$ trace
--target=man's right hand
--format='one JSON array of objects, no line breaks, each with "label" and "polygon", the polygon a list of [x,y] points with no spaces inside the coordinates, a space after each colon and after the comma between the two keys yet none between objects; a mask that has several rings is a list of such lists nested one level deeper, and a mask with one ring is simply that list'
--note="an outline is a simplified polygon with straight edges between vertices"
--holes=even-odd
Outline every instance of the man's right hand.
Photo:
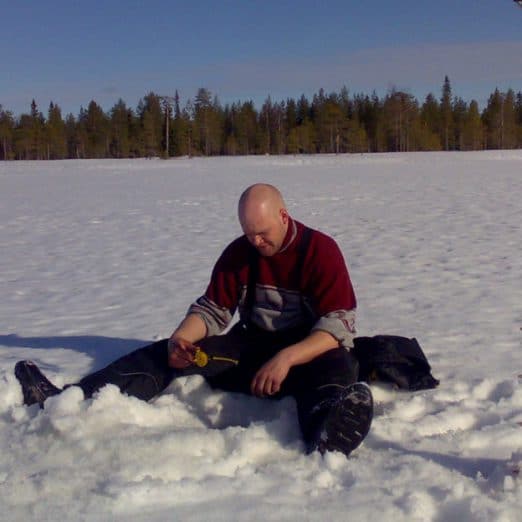
[{"label": "man's right hand", "polygon": [[187,340],[174,335],[169,339],[168,346],[168,365],[173,368],[182,369],[186,368],[194,363],[194,358],[197,348],[194,344]]}]

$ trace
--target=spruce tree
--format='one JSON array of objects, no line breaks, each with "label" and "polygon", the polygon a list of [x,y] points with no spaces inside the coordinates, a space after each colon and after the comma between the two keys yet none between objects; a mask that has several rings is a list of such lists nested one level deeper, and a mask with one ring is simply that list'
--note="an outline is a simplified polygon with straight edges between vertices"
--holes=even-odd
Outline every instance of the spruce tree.
[{"label": "spruce tree", "polygon": [[29,154],[29,159],[35,159],[37,160],[44,159],[44,128],[45,120],[43,115],[39,110],[34,98],[31,104],[31,111],[30,116],[31,120],[30,127],[30,141],[31,139]]},{"label": "spruce tree", "polygon": [[81,146],[79,134],[79,125],[72,113],[70,113],[66,116],[65,123],[65,130],[67,153],[67,157],[70,158],[78,159],[82,157],[81,152]]},{"label": "spruce tree", "polygon": [[486,107],[483,112],[482,117],[486,129],[485,140],[485,145],[487,149],[501,149],[503,144],[504,119],[503,110],[503,96],[497,88],[490,96]]},{"label": "spruce tree", "polygon": [[84,127],[86,134],[87,141],[86,146],[86,156],[89,158],[101,158],[108,157],[109,153],[110,138],[109,125],[109,119],[100,106],[93,100],[89,104],[83,119]]},{"label": "spruce tree", "polygon": [[447,75],[445,77],[442,89],[442,95],[440,103],[441,123],[441,140],[445,151],[454,149],[453,131],[454,125],[452,106],[452,93],[450,81]]},{"label": "spruce tree", "polygon": [[516,96],[515,109],[516,117],[517,139],[517,148],[522,148],[522,92],[519,91]]},{"label": "spruce tree", "polygon": [[439,103],[433,94],[429,93],[426,97],[420,111],[421,129],[424,135],[424,139],[427,146],[425,150],[441,150],[441,130],[442,126],[441,121],[441,111]]},{"label": "spruce tree", "polygon": [[130,140],[130,132],[133,116],[132,110],[127,108],[125,102],[121,99],[119,99],[110,112],[110,153],[111,157],[120,158],[126,158],[130,156],[131,145]]},{"label": "spruce tree", "polygon": [[514,149],[517,145],[517,119],[515,94],[513,90],[509,89],[503,96],[503,108],[502,106],[503,118],[502,147],[504,149]]},{"label": "spruce tree", "polygon": [[143,98],[145,99],[139,101],[138,112],[141,126],[140,155],[148,157],[160,156],[164,148],[164,128],[165,120],[159,96],[151,92]]},{"label": "spruce tree", "polygon": [[46,128],[47,159],[63,159],[67,157],[67,144],[65,124],[62,117],[60,107],[51,101],[49,107]]},{"label": "spruce tree", "polygon": [[257,114],[255,110],[253,101],[241,103],[236,118],[236,133],[240,154],[249,155],[257,152]]},{"label": "spruce tree", "polygon": [[271,154],[272,150],[273,136],[273,108],[270,96],[268,96],[261,108],[259,115],[259,130],[260,152],[264,154]]},{"label": "spruce tree", "polygon": [[209,156],[211,152],[211,117],[212,107],[211,98],[212,100],[211,92],[207,89],[203,88],[199,88],[194,101],[194,121],[198,135],[199,140],[198,140],[202,147],[203,148],[199,151],[206,156]]},{"label": "spruce tree", "polygon": [[468,107],[466,103],[463,99],[459,97],[454,99],[453,106],[454,137],[455,150],[465,150],[464,137],[465,128],[467,121]]},{"label": "spruce tree", "polygon": [[415,149],[414,143],[419,138],[414,134],[417,127],[416,123],[418,119],[418,107],[416,99],[410,94],[393,89],[386,97],[383,106],[383,112],[388,146],[388,150],[398,152],[406,152]]},{"label": "spruce tree", "polygon": [[483,147],[483,141],[484,131],[477,101],[472,100],[469,105],[466,117],[466,120],[462,135],[463,145],[463,150],[481,150]]},{"label": "spruce tree", "polygon": [[3,109],[0,103],[0,159],[3,160],[13,159],[13,138],[15,123],[12,113]]}]

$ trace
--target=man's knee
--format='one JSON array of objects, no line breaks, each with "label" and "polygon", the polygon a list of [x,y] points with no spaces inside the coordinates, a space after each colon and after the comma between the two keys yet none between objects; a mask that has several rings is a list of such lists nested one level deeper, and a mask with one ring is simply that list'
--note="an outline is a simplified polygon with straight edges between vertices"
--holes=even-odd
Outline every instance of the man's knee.
[{"label": "man's knee", "polygon": [[358,380],[359,364],[356,358],[348,351],[344,348],[337,348],[327,352],[310,362],[309,372],[311,373],[310,378],[318,386],[328,384],[338,384],[344,386],[350,385]]}]

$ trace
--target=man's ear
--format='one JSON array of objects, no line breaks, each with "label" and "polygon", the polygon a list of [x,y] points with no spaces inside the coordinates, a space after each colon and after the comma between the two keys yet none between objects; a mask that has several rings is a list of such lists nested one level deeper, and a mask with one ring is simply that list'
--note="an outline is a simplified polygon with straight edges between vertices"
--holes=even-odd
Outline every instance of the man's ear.
[{"label": "man's ear", "polygon": [[287,224],[289,220],[289,215],[286,209],[282,208],[284,209],[280,209],[280,215],[282,219],[283,224]]}]

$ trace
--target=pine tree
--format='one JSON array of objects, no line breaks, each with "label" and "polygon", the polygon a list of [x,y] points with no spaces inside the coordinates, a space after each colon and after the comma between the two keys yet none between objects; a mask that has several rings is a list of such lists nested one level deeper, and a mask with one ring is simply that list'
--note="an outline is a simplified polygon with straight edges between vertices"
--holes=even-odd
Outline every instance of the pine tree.
[{"label": "pine tree", "polygon": [[491,96],[489,97],[487,106],[484,110],[482,116],[483,121],[486,128],[485,131],[485,145],[487,149],[501,149],[503,145],[504,125],[503,102],[503,96],[497,88]]},{"label": "pine tree", "polygon": [[43,158],[43,134],[44,118],[42,114],[38,109],[37,104],[33,98],[31,105],[32,132],[33,140],[31,154],[31,159],[39,160]]},{"label": "pine tree", "polygon": [[45,121],[43,116],[39,110],[34,98],[31,103],[31,109],[30,114],[22,114],[18,120],[14,133],[14,154],[17,159],[36,160],[44,158],[44,125]]},{"label": "pine tree", "polygon": [[44,126],[45,120],[34,99],[31,101],[31,110],[29,118],[24,118],[21,128],[23,129],[26,153],[26,159],[32,159],[39,160],[44,158]]},{"label": "pine tree", "polygon": [[286,146],[285,147],[285,152],[287,153],[294,154],[298,152],[297,142],[295,138],[298,121],[297,104],[293,98],[287,98],[285,105],[285,113],[283,122]]},{"label": "pine tree", "polygon": [[[212,105],[211,124],[211,154],[215,155],[222,154],[224,149],[224,134],[223,130],[224,126],[224,116],[222,107],[217,96],[214,96]],[[257,121],[256,123],[257,114],[252,103],[252,109],[255,113],[254,124],[254,135],[257,130]]]},{"label": "pine tree", "polygon": [[[260,152],[264,154],[270,154],[271,152],[272,134],[271,130],[272,118],[272,104],[270,96],[264,101],[259,114],[259,130]],[[225,132],[226,135],[226,129]]]},{"label": "pine tree", "polygon": [[465,146],[464,141],[464,136],[465,128],[467,121],[468,107],[465,101],[461,98],[455,98],[452,111],[453,112],[454,132],[454,142],[456,150],[464,150]]},{"label": "pine tree", "polygon": [[516,94],[515,111],[516,115],[517,137],[517,148],[522,148],[522,92],[520,91]]},{"label": "pine tree", "polygon": [[147,110],[143,113],[141,121],[142,125],[142,129],[143,151],[146,157],[150,158],[159,155],[158,142],[158,138],[155,132],[154,118],[151,112]]},{"label": "pine tree", "polygon": [[188,100],[184,109],[179,112],[179,116],[175,117],[174,124],[174,131],[175,153],[180,156],[187,156],[191,157],[194,153],[194,125],[192,119],[193,111],[194,113],[192,102]]},{"label": "pine tree", "polygon": [[302,125],[311,120],[310,105],[309,101],[303,94],[300,98],[297,103],[297,125]]},{"label": "pine tree", "polygon": [[272,102],[270,95],[265,101],[258,116],[258,124],[260,128],[258,132],[259,152],[266,154],[280,154],[284,152],[287,132],[285,128],[285,120],[288,116],[286,109],[286,105]]},{"label": "pine tree", "polygon": [[177,89],[176,89],[174,97],[174,119],[179,119],[181,116],[180,103],[180,99],[179,94]]},{"label": "pine tree", "polygon": [[65,122],[65,131],[67,151],[67,157],[77,159],[84,157],[83,152],[81,148],[81,142],[79,134],[79,125],[76,120],[73,114],[69,113],[66,117]]},{"label": "pine tree", "polygon": [[91,158],[103,158],[109,156],[110,133],[109,132],[109,119],[100,106],[93,100],[89,104],[88,108],[82,119],[87,140],[86,145],[86,157]]},{"label": "pine tree", "polygon": [[347,88],[343,87],[338,98],[339,105],[343,115],[341,120],[340,135],[340,152],[356,153],[367,152],[369,148],[369,140],[363,120],[364,110],[360,103],[360,97],[355,96],[352,100],[350,97]]},{"label": "pine tree", "polygon": [[441,128],[441,111],[439,103],[433,94],[429,93],[426,97],[420,112],[420,130],[423,136],[422,140],[425,145],[421,150],[441,150],[441,140],[440,136],[442,135]]},{"label": "pine tree", "polygon": [[223,121],[223,112],[217,97],[212,100],[212,93],[207,89],[201,87],[198,91],[194,101],[194,123],[196,134],[196,138],[200,145],[200,152],[206,156],[221,153],[223,139],[222,135]]},{"label": "pine tree", "polygon": [[13,159],[13,139],[15,123],[12,113],[3,109],[0,103],[0,159],[4,160]]},{"label": "pine tree", "polygon": [[138,108],[138,114],[140,119],[141,127],[140,155],[148,157],[160,156],[164,148],[164,114],[161,105],[160,97],[151,91],[144,99],[139,101]]},{"label": "pine tree", "polygon": [[303,94],[297,102],[297,110],[296,119],[297,127],[294,128],[295,136],[294,140],[297,145],[297,149],[299,153],[307,153],[309,154],[315,152],[316,144],[316,135],[314,126],[311,120],[311,112],[310,103]]},{"label": "pine tree", "polygon": [[464,127],[462,133],[462,143],[463,147],[462,150],[481,150],[483,147],[483,139],[484,131],[482,121],[480,116],[478,103],[473,99],[470,104],[466,115]]},{"label": "pine tree", "polygon": [[382,108],[381,103],[375,91],[371,98],[366,95],[357,95],[353,98],[354,109],[358,116],[361,126],[367,137],[367,146],[365,150],[371,152],[380,152],[384,150],[384,140],[382,136]]},{"label": "pine tree", "polygon": [[236,116],[235,135],[236,135],[240,154],[250,155],[257,152],[257,114],[255,110],[253,102],[249,101],[241,104]]},{"label": "pine tree", "polygon": [[274,104],[275,130],[276,154],[284,154],[285,152],[287,141],[287,135],[285,126],[285,122],[286,106],[284,101]]},{"label": "pine tree", "polygon": [[368,136],[364,127],[359,121],[358,117],[347,119],[343,132],[342,152],[355,153],[362,153],[368,151]]},{"label": "pine tree", "polygon": [[444,83],[442,89],[442,95],[440,104],[441,122],[441,140],[444,150],[448,151],[454,149],[454,142],[453,138],[454,132],[454,125],[452,107],[452,92],[449,78],[445,75]]},{"label": "pine tree", "polygon": [[171,148],[173,156],[178,156],[183,155],[182,135],[183,133],[182,118],[182,114],[180,106],[180,99],[178,91],[176,89],[174,97],[173,117],[172,128],[172,148]]},{"label": "pine tree", "polygon": [[517,145],[517,118],[515,94],[513,90],[509,89],[503,96],[503,122],[502,145],[502,149],[514,149]]},{"label": "pine tree", "polygon": [[110,111],[110,143],[109,148],[111,157],[120,158],[126,158],[130,156],[131,143],[130,142],[130,127],[134,116],[131,109],[128,109],[125,103],[121,98],[117,102]]},{"label": "pine tree", "polygon": [[46,127],[47,159],[63,159],[67,157],[67,144],[65,123],[63,120],[60,107],[52,102],[50,102]]},{"label": "pine tree", "polygon": [[418,119],[418,107],[416,99],[410,94],[400,91],[393,90],[386,97],[383,106],[383,112],[385,120],[385,127],[387,136],[388,150],[398,152],[403,152],[415,150],[415,142],[419,137],[415,135],[415,131],[420,127],[417,125]]},{"label": "pine tree", "polygon": [[194,101],[194,121],[200,142],[202,146],[201,152],[206,156],[209,156],[211,152],[211,114],[212,108],[210,91],[204,88],[199,88]]},{"label": "pine tree", "polygon": [[313,105],[314,122],[317,140],[318,152],[335,153],[345,152],[341,148],[341,136],[347,120],[340,105],[338,97],[335,93],[331,93],[327,98],[324,94],[322,89],[314,99]]}]

